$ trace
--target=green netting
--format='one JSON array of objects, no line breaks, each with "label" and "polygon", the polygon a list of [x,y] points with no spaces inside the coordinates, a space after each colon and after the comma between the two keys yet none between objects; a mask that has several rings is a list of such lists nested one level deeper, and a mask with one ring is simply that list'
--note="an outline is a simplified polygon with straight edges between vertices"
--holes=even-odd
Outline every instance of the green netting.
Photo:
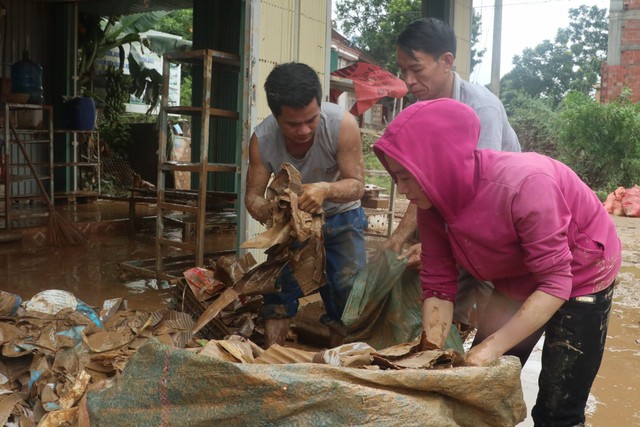
[{"label": "green netting", "polygon": [[[391,251],[385,251],[376,261],[368,263],[357,275],[343,314],[342,319],[348,333],[345,342],[365,342],[378,350],[415,339],[422,330],[422,294],[418,272],[406,268],[406,260],[397,260],[397,254]],[[443,348],[464,352],[460,336],[456,327],[453,324]]]}]

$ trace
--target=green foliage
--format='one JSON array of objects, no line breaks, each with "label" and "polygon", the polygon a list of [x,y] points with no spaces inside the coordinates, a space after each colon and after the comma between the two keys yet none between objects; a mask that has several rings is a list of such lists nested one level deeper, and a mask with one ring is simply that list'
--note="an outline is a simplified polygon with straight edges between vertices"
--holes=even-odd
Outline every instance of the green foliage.
[{"label": "green foliage", "polygon": [[158,31],[181,36],[185,40],[192,40],[193,26],[193,9],[183,9],[172,12],[159,22],[159,24],[154,28]]},{"label": "green foliage", "polygon": [[476,47],[480,41],[480,35],[482,15],[474,10],[472,18],[472,28],[470,44],[471,44],[471,53],[470,72],[472,72],[477,65],[481,63],[485,54],[487,50],[486,48],[478,51]]},{"label": "green foliage", "polygon": [[538,98],[533,98],[523,93],[514,93],[508,104],[505,104],[510,123],[518,136],[523,151],[540,153],[554,158],[558,156],[557,139],[556,134],[558,125],[557,120],[557,115],[546,101]]},{"label": "green foliage", "polygon": [[124,67],[124,53],[123,46],[135,42],[144,43],[139,34],[152,29],[169,13],[165,11],[156,11],[146,13],[123,16],[97,17],[90,15],[84,15],[80,16],[78,70],[79,82],[81,86],[88,84],[93,77],[96,60],[102,57],[113,48],[120,48],[120,68]]},{"label": "green foliage", "polygon": [[[372,149],[374,143],[379,139],[380,135],[371,134],[367,133],[363,133],[362,137],[363,151],[363,157],[365,168],[366,170],[385,171],[385,169],[382,165]],[[391,177],[385,173],[385,176],[366,176],[364,181],[368,184],[373,184],[385,188],[385,192],[389,195],[391,186]]]},{"label": "green foliage", "polygon": [[[390,72],[396,74],[398,70],[395,57],[396,41],[399,34],[408,24],[417,19],[421,18],[422,6],[422,0],[336,0],[336,12],[341,31],[359,47]],[[486,50],[479,51],[475,50],[475,46],[479,39],[481,18],[479,14],[474,12],[471,41],[472,45],[471,58],[472,69],[482,58]]]},{"label": "green foliage", "polygon": [[621,186],[629,187],[637,183],[640,176],[640,107],[630,102],[629,93],[625,93],[620,99],[606,104],[601,104],[582,93],[574,92],[566,96],[559,114],[561,124],[559,136],[561,150],[560,159],[569,166],[593,189],[606,191]]},{"label": "green foliage", "polygon": [[545,40],[533,48],[526,48],[521,55],[514,56],[513,61],[514,68],[501,79],[501,93],[522,92],[532,97],[541,97],[548,100],[552,106],[557,107],[566,93],[572,90],[590,94],[594,92],[594,87],[599,79],[600,65],[606,58],[608,39],[608,21],[606,17],[607,9],[601,9],[596,6],[589,7],[584,5],[569,11],[570,21],[569,27],[558,30],[554,41]]},{"label": "green foliage", "polygon": [[[138,41],[143,50],[148,49],[161,56],[168,51],[178,51],[190,48],[192,9],[171,12],[159,11],[123,16],[97,17],[86,15],[81,16],[79,35],[79,60],[78,65],[79,85],[87,87],[94,76],[95,61],[103,56],[113,48],[118,48],[120,55],[119,69],[123,70],[125,58],[124,46]],[[140,53],[131,48],[128,58],[129,68],[132,77],[131,94],[144,100],[149,106],[148,111],[153,111],[159,102],[162,80],[161,74],[155,70],[146,67]],[[148,35],[142,38],[141,34],[153,29],[166,29],[170,33],[182,36],[186,41],[159,35]]]},{"label": "green foliage", "polygon": [[125,103],[129,101],[130,88],[132,84],[132,80],[130,76],[125,75],[122,71],[113,67],[108,67],[106,74],[106,96],[105,94],[103,117],[99,124],[98,128],[101,134],[101,139],[108,145],[110,149],[123,156],[126,156],[127,149],[131,141],[129,126],[125,118],[126,108]]},{"label": "green foliage", "polygon": [[187,74],[182,74],[180,90],[180,105],[191,105],[192,101],[192,77],[190,72]]}]

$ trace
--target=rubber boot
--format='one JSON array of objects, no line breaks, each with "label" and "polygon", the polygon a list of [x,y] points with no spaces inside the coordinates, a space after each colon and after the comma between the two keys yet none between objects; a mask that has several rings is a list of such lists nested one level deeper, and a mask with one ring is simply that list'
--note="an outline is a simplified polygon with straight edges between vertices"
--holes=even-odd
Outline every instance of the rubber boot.
[{"label": "rubber boot", "polygon": [[283,345],[286,339],[289,330],[290,320],[289,318],[275,319],[277,318],[270,318],[265,320],[265,331],[264,338],[265,340],[264,345],[266,349],[275,344]]}]

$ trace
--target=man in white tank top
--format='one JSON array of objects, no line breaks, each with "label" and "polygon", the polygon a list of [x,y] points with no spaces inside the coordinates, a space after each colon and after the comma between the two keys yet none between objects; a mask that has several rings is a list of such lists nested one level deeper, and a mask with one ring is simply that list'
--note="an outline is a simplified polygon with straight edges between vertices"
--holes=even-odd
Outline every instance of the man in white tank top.
[{"label": "man in white tank top", "polygon": [[[265,81],[265,91],[272,114],[256,127],[249,143],[249,162],[245,198],[246,207],[253,218],[263,223],[272,218],[265,192],[272,174],[278,172],[282,163],[292,163],[302,174],[303,192],[299,199],[299,208],[310,213],[325,212],[323,235],[326,256],[327,284],[319,289],[327,312],[320,320],[329,327],[333,337],[338,337],[343,328],[340,319],[356,274],[365,265],[366,257],[363,232],[368,223],[359,202],[364,192],[364,170],[360,132],[354,117],[337,105],[321,102],[322,90],[317,73],[307,65],[299,63],[287,63],[276,66]],[[287,264],[277,281],[282,292],[265,295],[262,314],[265,319],[265,347],[284,342],[289,326],[289,321],[296,313],[302,293]],[[338,338],[332,344],[340,344]]]}]

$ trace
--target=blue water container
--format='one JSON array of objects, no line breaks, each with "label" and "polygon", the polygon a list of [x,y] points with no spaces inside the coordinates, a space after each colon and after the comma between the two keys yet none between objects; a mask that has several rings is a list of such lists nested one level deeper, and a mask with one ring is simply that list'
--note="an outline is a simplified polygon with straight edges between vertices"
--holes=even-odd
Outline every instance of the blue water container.
[{"label": "blue water container", "polygon": [[32,61],[29,56],[29,51],[25,50],[21,61],[16,62],[11,65],[11,93],[19,93],[28,94],[29,96],[27,103],[34,104],[42,104],[43,100],[42,71],[42,67],[38,64]]},{"label": "blue water container", "polygon": [[89,97],[74,97],[64,102],[65,118],[65,125],[67,129],[74,130],[94,130],[96,119],[96,107],[93,98]]}]

